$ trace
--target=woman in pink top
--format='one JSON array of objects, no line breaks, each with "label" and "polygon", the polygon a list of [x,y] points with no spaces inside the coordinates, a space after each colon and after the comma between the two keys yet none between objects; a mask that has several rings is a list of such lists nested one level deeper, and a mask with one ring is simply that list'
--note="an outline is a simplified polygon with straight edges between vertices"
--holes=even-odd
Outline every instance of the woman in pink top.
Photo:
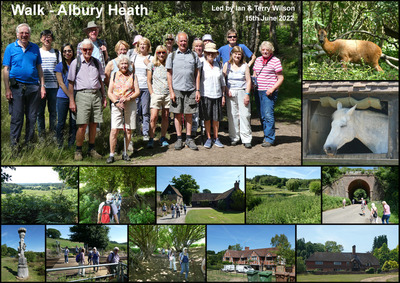
[{"label": "woman in pink top", "polygon": [[385,202],[387,201],[382,201],[383,210],[382,223],[383,224],[385,224],[385,220],[386,220],[386,224],[389,224],[390,212],[390,206]]},{"label": "woman in pink top", "polygon": [[[126,151],[130,141],[132,129],[134,129],[136,125],[136,104],[135,99],[139,96],[140,92],[137,78],[134,72],[129,71],[129,67],[130,63],[128,55],[121,54],[118,58],[118,65],[119,71],[112,74],[109,85],[108,96],[111,101],[111,121],[110,144],[110,155],[106,163],[113,163],[118,131],[123,128],[123,112],[125,116],[125,127],[127,128],[126,139]],[[130,161],[128,154],[123,154],[122,159],[126,161]]]},{"label": "woman in pink top", "polygon": [[274,47],[272,43],[268,41],[261,42],[261,44],[259,49],[262,55],[256,59],[253,69],[253,77],[256,77],[258,88],[258,92],[255,93],[255,100],[257,107],[259,110],[260,118],[264,133],[263,147],[268,147],[275,144],[275,127],[274,108],[278,93],[278,89],[282,84],[284,79],[280,60],[273,55]]}]

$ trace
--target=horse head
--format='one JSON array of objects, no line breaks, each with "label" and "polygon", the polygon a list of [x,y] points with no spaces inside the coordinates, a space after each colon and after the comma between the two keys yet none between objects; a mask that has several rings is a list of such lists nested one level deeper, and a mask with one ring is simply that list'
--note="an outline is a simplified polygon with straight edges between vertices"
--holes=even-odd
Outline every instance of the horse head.
[{"label": "horse head", "polygon": [[337,110],[332,114],[333,120],[331,124],[331,130],[329,134],[323,147],[326,154],[329,155],[335,155],[338,149],[342,147],[345,144],[353,140],[356,132],[354,123],[353,114],[355,110],[357,105],[356,105],[349,109],[347,108],[342,108],[342,105],[339,101],[337,104]]}]

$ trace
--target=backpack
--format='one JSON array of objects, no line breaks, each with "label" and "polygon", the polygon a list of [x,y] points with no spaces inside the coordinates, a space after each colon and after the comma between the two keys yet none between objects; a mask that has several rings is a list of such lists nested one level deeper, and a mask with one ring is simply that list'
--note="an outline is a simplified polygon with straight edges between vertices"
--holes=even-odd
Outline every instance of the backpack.
[{"label": "backpack", "polygon": [[374,210],[373,215],[374,218],[377,218],[377,212],[378,211]]},{"label": "backpack", "polygon": [[111,203],[107,202],[105,202],[101,209],[101,223],[109,223],[111,219],[112,214],[113,216],[112,210]]},{"label": "backpack", "polygon": [[58,49],[54,49],[55,51],[56,56],[57,66],[59,64],[59,60],[60,52]]},{"label": "backpack", "polygon": [[112,262],[114,258],[114,254],[112,251],[110,255],[112,255],[110,260],[110,256],[107,257],[106,262],[108,263],[112,263]]},{"label": "backpack", "polygon": [[76,256],[76,261],[78,264],[81,260],[80,259],[80,254],[79,252]]}]

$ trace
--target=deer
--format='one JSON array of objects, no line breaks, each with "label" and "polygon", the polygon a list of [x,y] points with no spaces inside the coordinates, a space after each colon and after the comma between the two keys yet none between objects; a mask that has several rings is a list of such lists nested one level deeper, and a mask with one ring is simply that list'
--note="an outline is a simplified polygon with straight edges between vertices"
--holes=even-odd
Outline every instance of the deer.
[{"label": "deer", "polygon": [[[360,40],[349,40],[339,39],[332,41],[328,41],[327,34],[331,25],[328,25],[326,29],[322,28],[316,21],[315,23],[315,27],[317,31],[318,39],[323,49],[329,57],[335,56],[338,59],[344,62],[350,62],[358,64],[362,64],[363,63],[367,64],[373,68],[378,71],[383,71],[379,64],[379,59],[381,58],[382,52],[381,48],[376,44],[372,42],[368,41]],[[342,66],[346,69],[345,65]]]}]

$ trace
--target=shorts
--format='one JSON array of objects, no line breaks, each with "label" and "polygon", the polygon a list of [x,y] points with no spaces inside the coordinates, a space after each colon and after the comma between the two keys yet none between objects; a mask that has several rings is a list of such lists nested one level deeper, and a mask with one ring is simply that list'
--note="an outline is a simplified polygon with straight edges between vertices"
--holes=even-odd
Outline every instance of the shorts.
[{"label": "shorts", "polygon": [[180,114],[193,114],[197,112],[198,105],[195,99],[196,92],[195,90],[191,91],[184,91],[174,90],[176,97],[176,98],[175,102],[171,101],[170,110],[171,113]]},{"label": "shorts", "polygon": [[170,97],[169,93],[164,95],[160,94],[153,93],[150,97],[151,102],[150,104],[150,108],[155,109],[169,109],[170,107],[171,102],[170,101]]},{"label": "shorts", "polygon": [[102,111],[103,112],[102,100],[102,96],[100,90],[81,90],[77,91],[75,100],[77,109],[76,116],[76,125],[80,125],[92,123],[103,123]]},{"label": "shorts", "polygon": [[[136,115],[137,105],[135,100],[132,100],[126,103],[125,102],[125,107],[124,111],[125,115],[125,128],[128,129],[136,129]],[[123,119],[122,110],[120,109],[112,103],[111,106],[111,129],[123,129]]]},{"label": "shorts", "polygon": [[199,109],[200,119],[203,120],[207,121],[211,120],[216,121],[221,121],[223,117],[222,116],[222,97],[214,99],[206,97],[202,96],[204,97],[201,97]]}]

